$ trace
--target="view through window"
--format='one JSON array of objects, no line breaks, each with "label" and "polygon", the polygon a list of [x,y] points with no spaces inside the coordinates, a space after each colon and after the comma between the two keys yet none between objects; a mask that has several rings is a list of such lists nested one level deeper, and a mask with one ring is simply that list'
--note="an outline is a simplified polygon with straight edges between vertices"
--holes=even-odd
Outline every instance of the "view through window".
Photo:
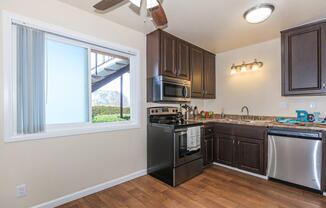
[{"label": "view through window", "polygon": [[[12,57],[8,58],[12,69],[8,71],[8,77],[13,79],[6,84],[9,92],[7,116],[9,118],[6,138],[20,137],[29,134],[30,138],[50,137],[55,135],[70,134],[77,134],[79,129],[83,132],[105,131],[122,127],[127,128],[137,125],[138,119],[131,107],[138,103],[132,100],[139,98],[131,96],[131,85],[137,84],[131,78],[130,63],[135,65],[138,54],[129,51],[124,53],[124,49],[115,49],[70,37],[24,25],[11,23],[12,38]],[[114,122],[119,122],[119,126]]]},{"label": "view through window", "polygon": [[91,88],[92,94],[92,123],[98,123],[119,121],[130,120],[130,76],[129,59],[104,52],[92,50],[91,55],[91,82],[92,84]]}]

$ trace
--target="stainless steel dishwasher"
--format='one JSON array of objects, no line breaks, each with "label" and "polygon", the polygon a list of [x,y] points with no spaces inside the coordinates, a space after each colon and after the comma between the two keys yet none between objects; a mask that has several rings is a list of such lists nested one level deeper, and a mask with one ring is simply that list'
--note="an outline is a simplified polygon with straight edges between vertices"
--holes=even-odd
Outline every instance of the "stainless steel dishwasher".
[{"label": "stainless steel dishwasher", "polygon": [[277,179],[321,191],[321,176],[322,154],[322,133],[318,132],[296,130],[274,129],[269,129],[268,134],[268,168],[267,173],[269,178]]}]

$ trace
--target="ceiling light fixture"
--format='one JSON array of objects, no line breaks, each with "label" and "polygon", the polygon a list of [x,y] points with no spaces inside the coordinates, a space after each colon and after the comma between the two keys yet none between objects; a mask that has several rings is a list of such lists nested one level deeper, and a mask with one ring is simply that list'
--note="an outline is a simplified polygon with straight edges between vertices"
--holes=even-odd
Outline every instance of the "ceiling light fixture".
[{"label": "ceiling light fixture", "polygon": [[265,3],[261,4],[260,4],[251,8],[244,13],[244,19],[248,22],[254,24],[260,23],[263,22],[269,18],[273,12],[275,8],[275,6],[271,4]]},{"label": "ceiling light fixture", "polygon": [[138,7],[142,6],[141,5],[141,0],[129,0],[130,2]]},{"label": "ceiling light fixture", "polygon": [[150,9],[158,6],[159,4],[157,0],[147,0],[147,4],[146,5],[147,9]]},{"label": "ceiling light fixture", "polygon": [[[153,8],[158,6],[159,4],[157,0],[146,0],[146,8],[149,9]],[[142,0],[129,0],[130,2],[138,7],[142,6],[141,5]]]}]

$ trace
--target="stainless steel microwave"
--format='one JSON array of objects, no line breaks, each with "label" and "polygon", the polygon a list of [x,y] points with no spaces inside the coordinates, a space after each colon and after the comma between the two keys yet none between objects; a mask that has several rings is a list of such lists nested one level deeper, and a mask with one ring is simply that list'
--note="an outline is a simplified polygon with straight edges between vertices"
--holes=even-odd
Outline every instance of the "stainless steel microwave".
[{"label": "stainless steel microwave", "polygon": [[152,79],[153,92],[153,101],[156,102],[190,102],[191,100],[191,82],[187,80],[185,80],[174,78],[162,76],[157,76]]}]

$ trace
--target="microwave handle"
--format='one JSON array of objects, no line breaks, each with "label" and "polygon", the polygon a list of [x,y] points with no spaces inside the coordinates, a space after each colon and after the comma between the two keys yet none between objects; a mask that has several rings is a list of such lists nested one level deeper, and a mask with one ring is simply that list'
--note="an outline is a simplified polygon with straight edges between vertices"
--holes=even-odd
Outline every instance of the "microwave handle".
[{"label": "microwave handle", "polygon": [[187,86],[184,86],[183,91],[183,95],[185,98],[188,97],[188,90]]}]

